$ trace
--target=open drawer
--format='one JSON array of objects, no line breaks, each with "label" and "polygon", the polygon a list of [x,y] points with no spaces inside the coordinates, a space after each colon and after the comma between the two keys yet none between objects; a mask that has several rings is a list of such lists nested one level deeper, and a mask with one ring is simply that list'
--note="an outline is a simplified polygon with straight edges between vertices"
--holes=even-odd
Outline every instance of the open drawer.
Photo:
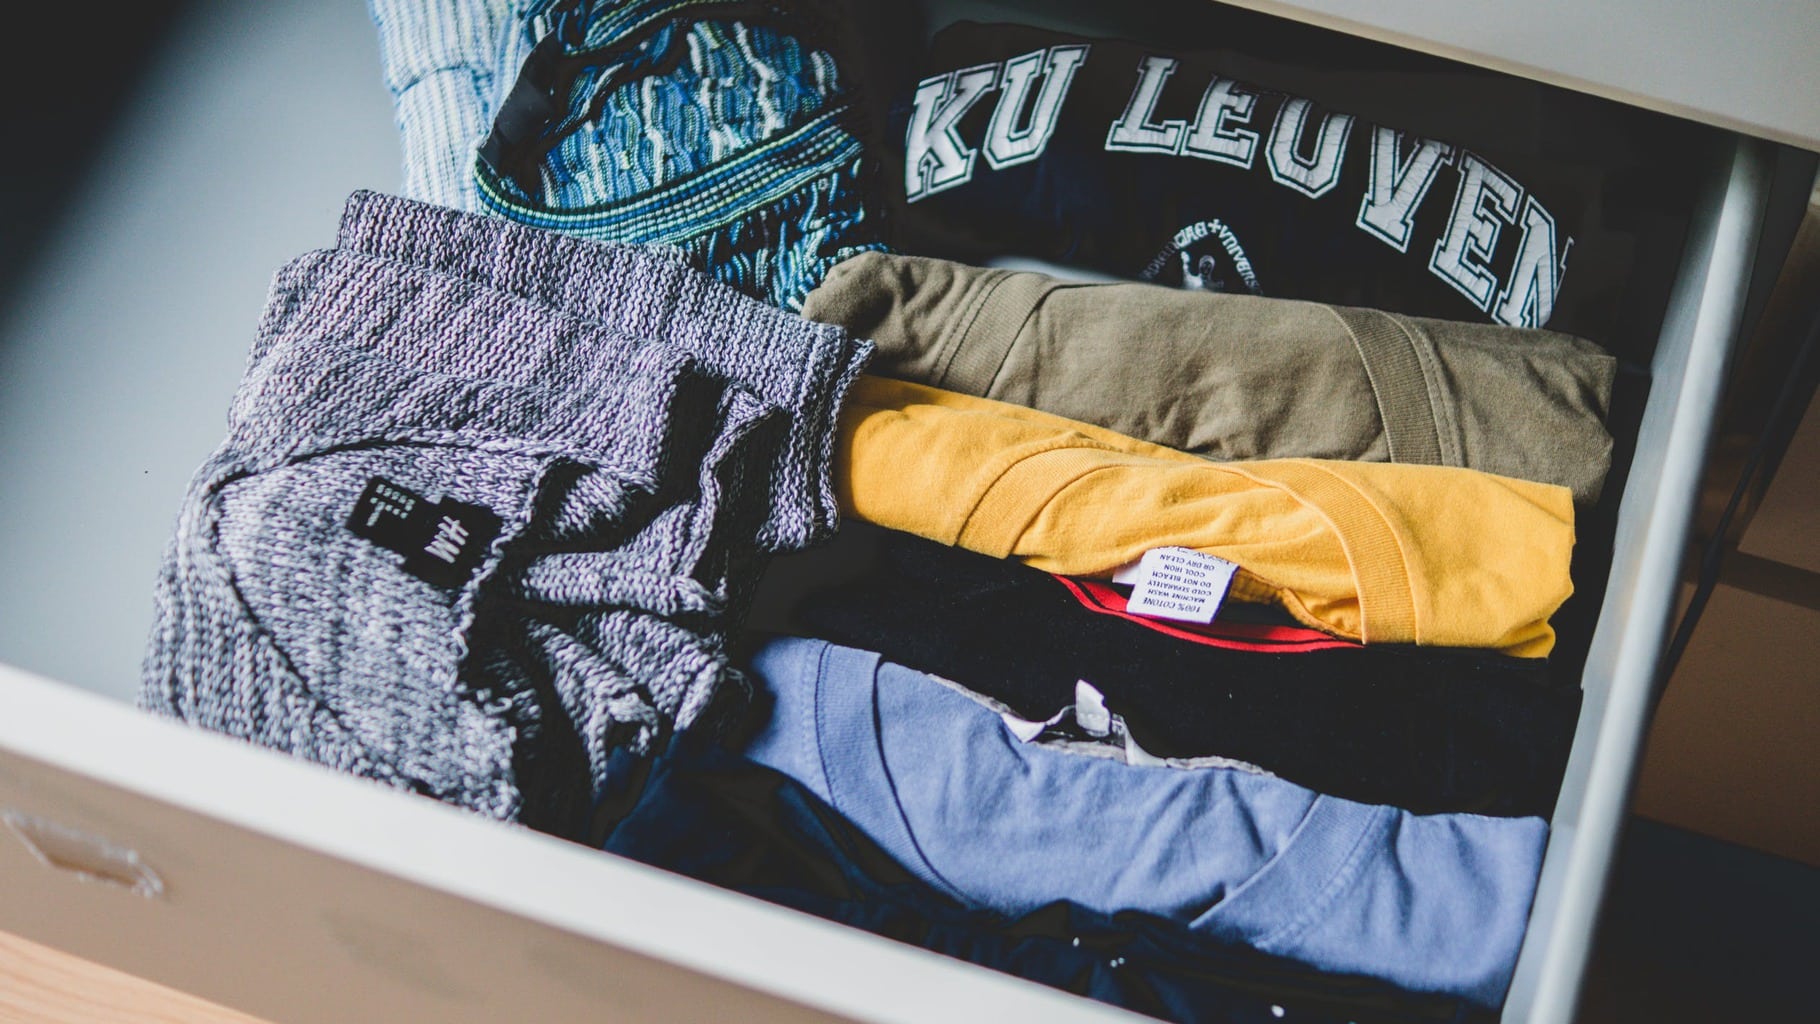
[{"label": "open drawer", "polygon": [[[0,928],[274,1021],[478,1020],[1108,1020],[1130,1016],[1115,1009],[786,910],[137,712],[127,705],[0,663]],[[1583,670],[1584,702],[1529,929],[1503,1019],[1538,1022],[1571,1020],[1651,708],[1703,456],[1752,284],[1776,271],[1756,264],[1762,234],[1785,230],[1791,211],[1777,197],[1778,147],[1740,134],[1716,163],[1699,199],[1651,369],[1652,382],[1619,510],[1612,566]],[[169,510],[124,510],[163,523]],[[86,626],[70,623],[66,642],[79,644]],[[207,393],[194,400],[217,409],[226,397]]]}]

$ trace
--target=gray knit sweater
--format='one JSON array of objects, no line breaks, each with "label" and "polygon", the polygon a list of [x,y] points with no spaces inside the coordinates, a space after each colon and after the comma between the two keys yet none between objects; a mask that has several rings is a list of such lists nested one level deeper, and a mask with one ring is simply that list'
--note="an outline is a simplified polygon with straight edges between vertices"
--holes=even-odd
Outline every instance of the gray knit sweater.
[{"label": "gray knit sweater", "polygon": [[143,707],[501,818],[583,837],[614,749],[649,750],[696,719],[732,675],[724,647],[767,552],[794,550],[826,538],[836,523],[828,461],[836,413],[870,346],[740,296],[657,251],[591,243],[369,194],[351,198],[341,232],[358,246],[306,254],[278,272],[221,445],[191,481],[161,572],[140,700]]}]

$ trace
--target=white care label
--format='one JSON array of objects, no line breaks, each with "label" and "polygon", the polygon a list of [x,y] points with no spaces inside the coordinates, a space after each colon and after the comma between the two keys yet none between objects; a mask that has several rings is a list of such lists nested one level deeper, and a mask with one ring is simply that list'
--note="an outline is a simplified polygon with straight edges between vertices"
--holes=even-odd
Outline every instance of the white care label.
[{"label": "white care label", "polygon": [[1114,582],[1134,584],[1134,589],[1128,601],[1127,610],[1132,613],[1204,624],[1212,622],[1222,603],[1238,565],[1214,556],[1183,547],[1166,547],[1148,550],[1135,565],[1120,569],[1114,576]]}]

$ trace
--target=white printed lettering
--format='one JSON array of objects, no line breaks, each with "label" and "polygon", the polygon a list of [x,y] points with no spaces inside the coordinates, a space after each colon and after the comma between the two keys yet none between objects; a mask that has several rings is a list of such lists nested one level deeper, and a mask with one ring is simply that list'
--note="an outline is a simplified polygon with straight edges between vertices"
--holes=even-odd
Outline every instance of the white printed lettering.
[{"label": "white printed lettering", "polygon": [[1257,132],[1231,126],[1249,122],[1256,104],[1257,95],[1244,89],[1231,80],[1215,76],[1204,95],[1193,126],[1183,145],[1184,154],[1248,169],[1252,166],[1259,137]]},{"label": "white printed lettering", "polygon": [[1348,136],[1354,119],[1350,114],[1324,113],[1316,137],[1312,154],[1302,157],[1300,141],[1313,104],[1309,99],[1287,98],[1279,110],[1271,131],[1267,159],[1272,179],[1315,199],[1333,188],[1340,178],[1340,166]]},{"label": "white printed lettering", "polygon": [[965,145],[955,127],[983,94],[997,86],[999,65],[986,64],[924,79],[916,89],[906,139],[905,176],[906,198],[910,203],[971,180],[978,151]]},{"label": "white printed lettering", "polygon": [[[1488,309],[1499,282],[1483,263],[1493,256],[1501,228],[1500,221],[1513,224],[1524,191],[1510,177],[1469,151],[1460,155],[1460,180],[1444,236],[1435,244],[1429,263],[1430,270],[1451,285],[1482,311]],[[1488,214],[1487,199],[1492,204]]]},{"label": "white printed lettering", "polygon": [[1434,140],[1418,139],[1407,158],[1400,159],[1405,132],[1374,125],[1369,158],[1369,183],[1356,220],[1357,227],[1379,238],[1399,252],[1406,252],[1412,234],[1415,211],[1427,194],[1442,164],[1452,156],[1452,146]]},{"label": "white printed lettering", "polygon": [[1187,125],[1177,118],[1152,125],[1151,119],[1168,77],[1174,73],[1178,62],[1166,57],[1148,56],[1140,63],[1138,82],[1124,112],[1109,128],[1104,149],[1111,151],[1177,153]]},{"label": "white printed lettering", "polygon": [[1499,297],[1493,316],[1498,322],[1513,326],[1540,328],[1546,325],[1552,313],[1573,239],[1568,237],[1556,258],[1556,225],[1552,216],[1531,196],[1525,196],[1522,214],[1523,236],[1507,285]]},{"label": "white printed lettering", "polygon": [[[983,151],[989,165],[996,170],[1035,160],[1042,154],[1055,130],[1063,103],[1075,74],[1089,52],[1088,45],[1054,47],[1046,51],[1034,51],[1006,62],[1001,76],[1000,95],[989,124]],[[1016,127],[1025,107],[1032,80],[1040,74],[1043,80],[1026,125],[1022,130]]]},{"label": "white printed lettering", "polygon": [[430,554],[452,564],[457,560],[468,537],[467,531],[460,521],[452,517],[446,516],[439,521],[436,535],[425,549]]}]

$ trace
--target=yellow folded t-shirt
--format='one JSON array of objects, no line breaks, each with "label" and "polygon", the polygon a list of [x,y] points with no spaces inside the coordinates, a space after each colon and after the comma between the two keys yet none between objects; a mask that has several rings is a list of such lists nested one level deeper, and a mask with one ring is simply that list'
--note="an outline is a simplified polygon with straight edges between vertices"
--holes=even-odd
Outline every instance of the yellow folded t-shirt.
[{"label": "yellow folded t-shirt", "polygon": [[1554,645],[1548,618],[1570,594],[1569,559],[1574,538],[1572,497],[1566,488],[1451,467],[1297,459],[1219,463],[1021,406],[884,378],[861,376],[842,415],[835,474],[844,512],[858,519],[1061,574],[1104,577],[1155,547],[1183,545],[1240,565],[1229,596],[1242,601],[1280,604],[1304,624],[1366,642],[1495,648],[1515,656],[1544,657]]}]

